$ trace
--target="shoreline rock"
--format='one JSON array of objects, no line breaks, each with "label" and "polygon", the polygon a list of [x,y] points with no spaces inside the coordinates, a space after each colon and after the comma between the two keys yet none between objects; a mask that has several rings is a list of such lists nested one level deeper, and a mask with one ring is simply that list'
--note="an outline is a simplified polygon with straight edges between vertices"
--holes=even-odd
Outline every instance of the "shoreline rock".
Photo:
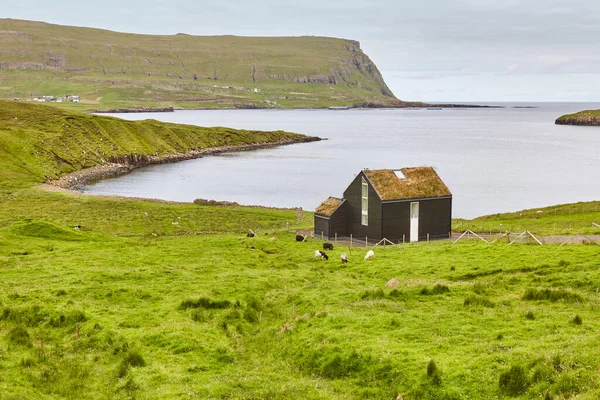
[{"label": "shoreline rock", "polygon": [[57,179],[45,181],[46,185],[72,190],[77,190],[90,183],[100,180],[114,177],[126,174],[133,170],[144,166],[176,162],[204,157],[219,154],[231,152],[246,151],[269,148],[278,146],[319,141],[324,139],[312,136],[302,136],[302,137],[286,139],[275,142],[267,143],[262,143],[234,146],[225,146],[194,150],[183,153],[172,153],[161,156],[149,155],[137,155],[133,154],[110,158],[108,163],[72,172]]}]

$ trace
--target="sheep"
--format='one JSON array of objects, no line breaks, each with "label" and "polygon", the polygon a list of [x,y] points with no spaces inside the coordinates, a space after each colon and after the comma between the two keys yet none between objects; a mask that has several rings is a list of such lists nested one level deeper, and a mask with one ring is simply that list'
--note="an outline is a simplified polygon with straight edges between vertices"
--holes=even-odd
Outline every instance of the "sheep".
[{"label": "sheep", "polygon": [[342,264],[347,263],[348,263],[348,258],[346,254],[347,253],[342,253],[340,256],[340,257]]},{"label": "sheep", "polygon": [[315,258],[318,258],[328,260],[329,257],[328,256],[326,253],[320,250],[315,250]]},{"label": "sheep", "polygon": [[334,248],[333,244],[331,243],[326,242],[324,243],[323,244],[323,249],[326,250],[333,250]]},{"label": "sheep", "polygon": [[372,260],[374,256],[374,254],[373,250],[369,250],[366,254],[364,258],[364,260]]},{"label": "sheep", "polygon": [[298,242],[302,242],[306,241],[306,236],[300,235],[296,235],[296,241]]}]

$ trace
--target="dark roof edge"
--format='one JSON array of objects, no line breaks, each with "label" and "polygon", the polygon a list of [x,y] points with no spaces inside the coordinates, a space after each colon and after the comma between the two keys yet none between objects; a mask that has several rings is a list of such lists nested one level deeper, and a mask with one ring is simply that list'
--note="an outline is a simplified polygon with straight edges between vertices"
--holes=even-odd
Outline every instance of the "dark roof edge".
[{"label": "dark roof edge", "polygon": [[427,197],[407,198],[403,198],[386,200],[382,200],[382,203],[406,202],[411,201],[427,200],[438,199],[445,199],[452,198],[452,194],[448,195],[440,196]]}]

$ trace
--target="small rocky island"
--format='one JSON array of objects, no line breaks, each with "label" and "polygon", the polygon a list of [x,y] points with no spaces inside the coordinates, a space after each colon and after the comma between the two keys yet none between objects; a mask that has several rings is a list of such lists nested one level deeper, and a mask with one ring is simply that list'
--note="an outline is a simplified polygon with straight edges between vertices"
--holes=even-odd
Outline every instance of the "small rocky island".
[{"label": "small rocky island", "polygon": [[596,126],[600,126],[600,110],[586,110],[573,114],[563,115],[556,120],[554,124],[563,125],[573,125]]}]

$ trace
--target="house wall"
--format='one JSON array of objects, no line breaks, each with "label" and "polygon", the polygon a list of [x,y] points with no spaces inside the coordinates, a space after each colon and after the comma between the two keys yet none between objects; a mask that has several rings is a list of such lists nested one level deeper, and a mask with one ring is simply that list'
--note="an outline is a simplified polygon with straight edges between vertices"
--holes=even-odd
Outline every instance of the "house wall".
[{"label": "house wall", "polygon": [[410,202],[403,201],[404,202],[383,203],[382,208],[383,220],[382,227],[383,237],[395,242],[403,242],[403,235],[406,242],[410,242]]},{"label": "house wall", "polygon": [[338,238],[339,237],[347,236],[347,223],[348,215],[347,201],[344,201],[336,211],[331,215],[330,220],[330,233],[329,238],[333,239],[337,233]]},{"label": "house wall", "polygon": [[321,237],[329,239],[335,238],[337,232],[337,237],[343,237],[348,235],[347,230],[347,201],[344,201],[334,212],[330,217],[325,217],[315,214],[314,219],[314,233],[315,237]]},{"label": "house wall", "polygon": [[[361,179],[364,175],[362,171],[360,172],[344,193],[344,198],[347,204],[347,235],[352,234],[354,238],[363,238],[367,237],[371,240],[377,241],[382,238],[382,204],[380,199],[373,187],[369,183],[368,192],[368,226],[363,226],[361,222],[362,181]],[[365,176],[365,181],[369,182],[368,180]]]},{"label": "house wall", "polygon": [[419,202],[419,240],[426,240],[428,233],[431,240],[436,239],[447,238],[451,229],[451,221],[452,199],[450,198],[433,199],[409,200],[397,202],[383,203],[382,211],[383,217],[383,237],[395,242],[402,242],[403,238],[407,243],[410,239],[410,203],[414,201]]},{"label": "house wall", "polygon": [[426,240],[428,232],[431,239],[435,239],[448,238],[449,233],[451,230],[451,222],[452,198],[431,199],[419,202],[419,240]]},{"label": "house wall", "polygon": [[314,216],[314,233],[315,237],[321,237],[322,234],[323,236],[324,237],[329,237],[330,227],[330,219],[325,217],[320,216],[316,214]]}]

